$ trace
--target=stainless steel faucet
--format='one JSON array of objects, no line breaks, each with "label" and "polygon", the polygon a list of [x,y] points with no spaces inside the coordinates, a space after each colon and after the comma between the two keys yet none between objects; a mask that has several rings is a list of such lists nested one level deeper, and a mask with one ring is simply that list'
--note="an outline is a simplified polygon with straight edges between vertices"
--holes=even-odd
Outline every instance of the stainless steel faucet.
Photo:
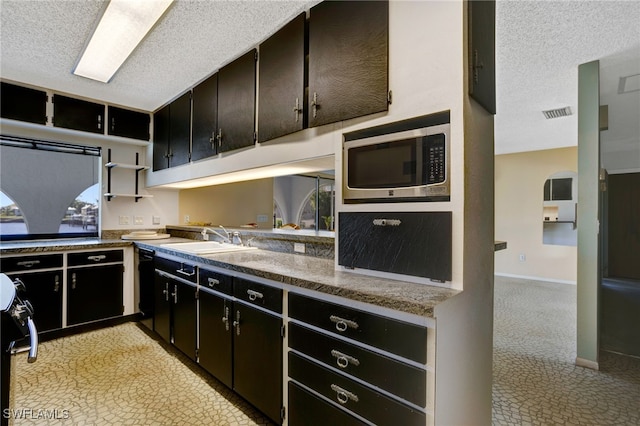
[{"label": "stainless steel faucet", "polygon": [[230,243],[232,242],[230,238],[221,234],[217,231],[211,228],[205,227],[204,227],[201,233],[203,240],[208,241],[209,237],[208,233],[211,233],[216,235],[220,237],[223,241],[224,242]]},{"label": "stainless steel faucet", "polygon": [[220,228],[226,233],[227,237],[227,238],[232,244],[239,245],[243,245],[240,232],[238,231],[231,232],[227,231],[225,227],[221,225],[219,225],[219,229]]}]

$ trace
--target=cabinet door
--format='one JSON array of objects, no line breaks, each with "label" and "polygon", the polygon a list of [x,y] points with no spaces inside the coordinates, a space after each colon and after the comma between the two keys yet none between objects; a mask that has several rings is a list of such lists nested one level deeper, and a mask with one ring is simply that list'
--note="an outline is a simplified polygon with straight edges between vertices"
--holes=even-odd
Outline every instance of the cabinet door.
[{"label": "cabinet door", "polygon": [[255,122],[256,84],[256,50],[254,49],[222,68],[218,74],[218,121],[219,151],[224,152],[254,145]]},{"label": "cabinet door", "polygon": [[104,128],[105,106],[103,105],[59,95],[54,95],[53,99],[54,107],[54,126],[78,130],[95,133],[104,134]]},{"label": "cabinet door", "polygon": [[218,82],[218,75],[214,74],[193,89],[193,115],[192,138],[192,152],[191,159],[194,161],[216,155],[217,151],[216,134],[217,126]]},{"label": "cabinet door", "polygon": [[67,324],[72,325],[123,315],[123,265],[109,265],[103,266],[69,269],[67,285]]},{"label": "cabinet door", "polygon": [[170,112],[169,146],[170,150],[169,159],[169,166],[172,167],[188,163],[190,154],[191,111],[191,92],[189,91],[171,103]]},{"label": "cabinet door", "polygon": [[309,21],[309,95],[308,121],[310,127],[317,126],[387,110],[388,106],[388,1],[324,1],[311,9]]},{"label": "cabinet door", "polygon": [[186,284],[176,280],[173,284],[173,342],[176,347],[190,358],[196,360],[196,349],[197,345],[196,341],[197,335],[196,288],[192,285]]},{"label": "cabinet door", "polygon": [[47,97],[46,92],[14,85],[3,82],[1,83],[0,110],[0,117],[45,125],[47,121],[46,109]]},{"label": "cabinet door", "polygon": [[234,304],[234,390],[258,409],[277,423],[281,424],[282,390],[282,338],[281,333],[282,319],[238,302]]},{"label": "cabinet door", "polygon": [[232,349],[233,335],[232,325],[234,312],[233,307],[233,302],[229,299],[204,291],[200,291],[199,301],[200,305],[199,316],[199,362],[202,367],[228,387],[233,388],[233,371],[232,367],[233,357]]},{"label": "cabinet door", "polygon": [[171,279],[164,276],[156,272],[154,286],[154,312],[153,329],[164,341],[169,342],[171,341],[171,298],[172,289]]},{"label": "cabinet door", "polygon": [[289,23],[266,41],[260,45],[259,66],[259,76],[258,141],[263,142],[304,129],[304,104],[305,22],[306,18],[304,12]]},{"label": "cabinet door", "polygon": [[170,117],[170,105],[167,105],[154,114],[153,162],[153,171],[165,169],[169,167],[169,139]]},{"label": "cabinet door", "polygon": [[150,138],[149,132],[150,118],[149,114],[115,107],[109,105],[108,110],[109,123],[108,130],[108,134],[111,135],[124,137],[148,141]]},{"label": "cabinet door", "polygon": [[10,274],[9,277],[13,280],[18,278],[25,284],[26,290],[26,298],[32,305],[34,309],[34,322],[39,333],[42,332],[62,328],[62,296],[63,274],[62,270],[54,271],[38,272],[23,274]]},{"label": "cabinet door", "polygon": [[469,94],[490,113],[496,114],[495,71],[495,1],[468,1],[469,49]]}]

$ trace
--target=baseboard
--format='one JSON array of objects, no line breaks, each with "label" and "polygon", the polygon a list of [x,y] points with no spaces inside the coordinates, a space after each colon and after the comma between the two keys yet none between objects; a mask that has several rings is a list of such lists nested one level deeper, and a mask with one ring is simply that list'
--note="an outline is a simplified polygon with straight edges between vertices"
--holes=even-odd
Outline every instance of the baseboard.
[{"label": "baseboard", "polygon": [[576,281],[570,280],[564,280],[554,279],[542,277],[532,276],[528,276],[512,274],[495,272],[494,275],[503,277],[529,280],[545,282],[549,282],[563,284],[576,285]]},{"label": "baseboard", "polygon": [[577,366],[583,367],[595,370],[599,370],[599,363],[595,361],[585,359],[578,357],[576,357],[575,364]]}]

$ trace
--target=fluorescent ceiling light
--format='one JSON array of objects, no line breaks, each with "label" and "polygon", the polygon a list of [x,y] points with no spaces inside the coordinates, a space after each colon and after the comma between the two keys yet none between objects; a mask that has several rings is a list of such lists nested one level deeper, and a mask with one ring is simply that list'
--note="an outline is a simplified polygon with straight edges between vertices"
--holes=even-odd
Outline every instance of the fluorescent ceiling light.
[{"label": "fluorescent ceiling light", "polygon": [[111,0],[104,13],[95,31],[73,73],[76,75],[107,83],[149,31],[170,6],[173,0]]}]

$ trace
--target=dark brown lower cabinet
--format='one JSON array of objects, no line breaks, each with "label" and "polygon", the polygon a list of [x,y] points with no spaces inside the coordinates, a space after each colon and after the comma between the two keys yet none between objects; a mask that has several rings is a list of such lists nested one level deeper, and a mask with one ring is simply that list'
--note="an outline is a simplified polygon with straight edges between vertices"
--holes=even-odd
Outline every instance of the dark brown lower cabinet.
[{"label": "dark brown lower cabinet", "polygon": [[350,426],[357,426],[366,424],[317,396],[309,392],[293,382],[289,382],[288,389],[288,417],[290,425],[321,426],[331,425]]},{"label": "dark brown lower cabinet", "polygon": [[196,290],[195,285],[175,280],[173,283],[173,303],[172,307],[173,311],[173,345],[194,361],[196,359],[197,337],[197,321]]},{"label": "dark brown lower cabinet", "polygon": [[124,268],[122,264],[104,265],[91,267],[69,268],[67,272],[67,325],[74,325],[123,315],[123,276]]},{"label": "dark brown lower cabinet", "polygon": [[196,360],[197,336],[197,312],[196,289],[195,284],[187,283],[170,277],[165,274],[156,272],[156,276],[154,288],[154,331],[165,341],[172,344],[192,360]]},{"label": "dark brown lower cabinet", "polygon": [[281,416],[282,402],[282,318],[239,302],[235,302],[233,313],[234,332],[233,369],[234,373],[233,388],[236,392],[278,424],[282,422]]},{"label": "dark brown lower cabinet", "polygon": [[233,304],[232,300],[215,293],[201,289],[199,299],[200,306],[199,315],[199,364],[207,371],[227,386],[233,388],[233,336],[232,332],[233,312]]},{"label": "dark brown lower cabinet", "polygon": [[165,342],[170,343],[171,341],[171,308],[170,293],[171,279],[156,272],[154,286],[154,310],[153,329]]}]

